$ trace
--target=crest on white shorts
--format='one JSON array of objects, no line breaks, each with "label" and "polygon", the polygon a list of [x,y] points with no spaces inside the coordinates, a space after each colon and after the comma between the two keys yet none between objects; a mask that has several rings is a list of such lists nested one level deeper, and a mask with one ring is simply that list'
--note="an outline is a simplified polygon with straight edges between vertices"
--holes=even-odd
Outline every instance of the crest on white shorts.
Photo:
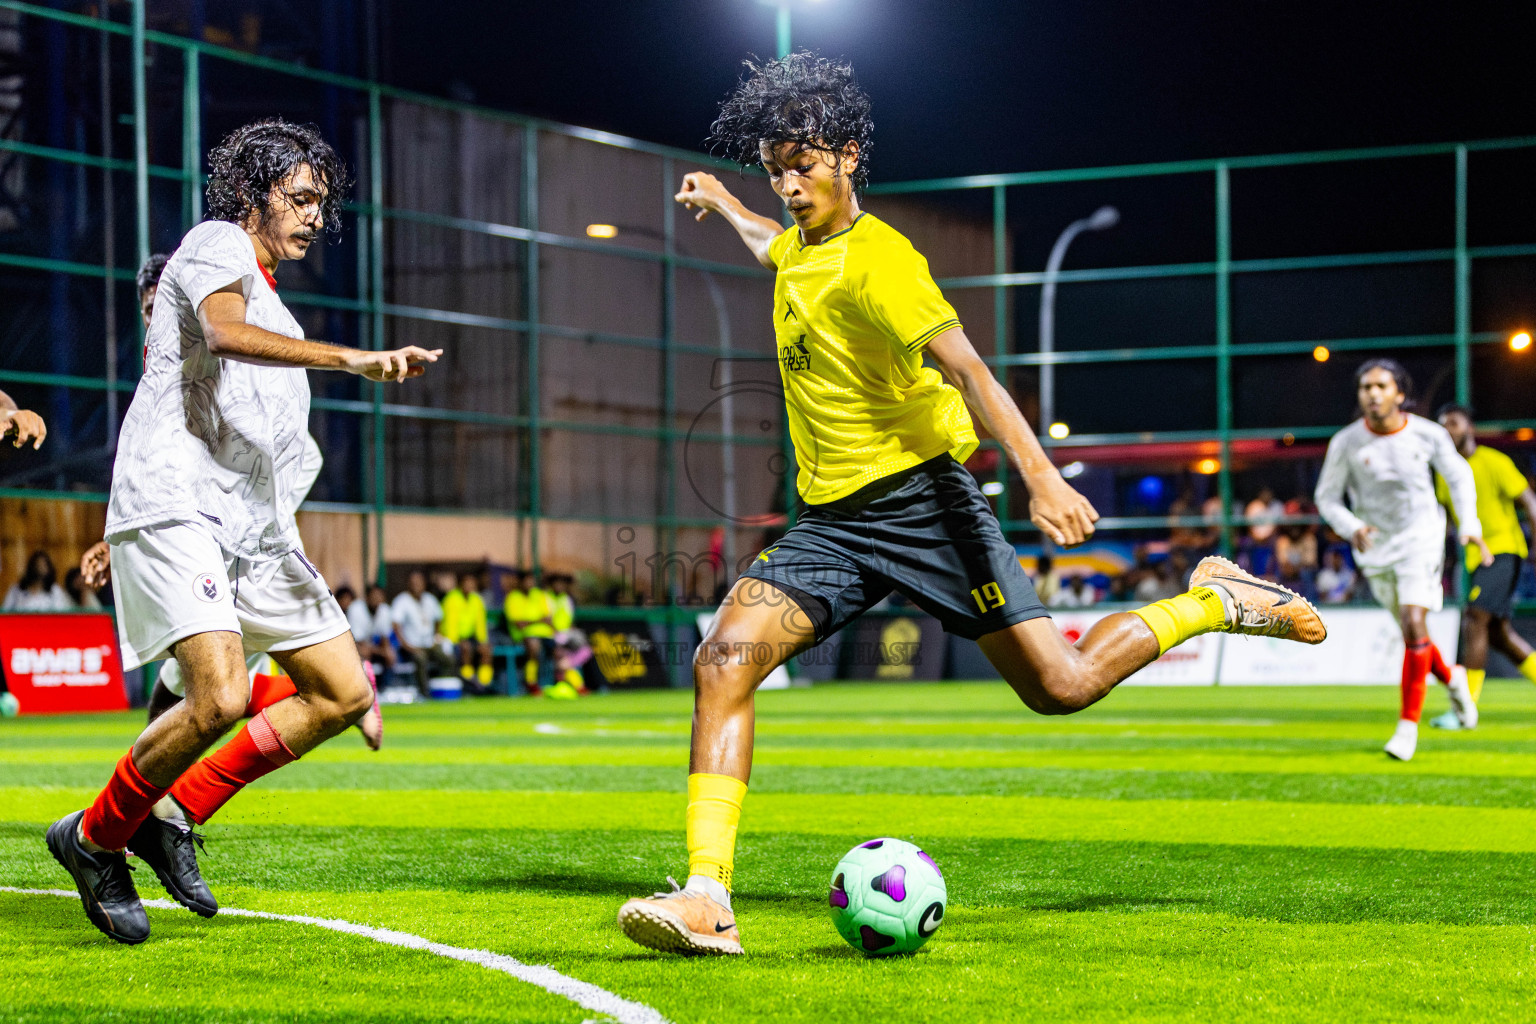
[{"label": "crest on white shorts", "polygon": [[209,573],[203,573],[195,577],[193,583],[193,590],[196,597],[206,603],[215,603],[219,601],[222,595],[219,578]]}]

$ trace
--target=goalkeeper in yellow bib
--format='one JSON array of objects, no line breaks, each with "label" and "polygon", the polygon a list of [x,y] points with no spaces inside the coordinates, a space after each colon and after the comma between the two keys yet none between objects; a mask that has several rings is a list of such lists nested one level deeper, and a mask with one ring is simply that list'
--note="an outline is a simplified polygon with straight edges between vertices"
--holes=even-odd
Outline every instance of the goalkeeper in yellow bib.
[{"label": "goalkeeper in yellow bib", "polygon": [[1326,631],[1312,606],[1289,590],[1256,580],[1222,558],[1201,561],[1187,594],[1102,620],[1074,646],[1054,626],[973,478],[959,463],[978,446],[972,416],[996,439],[1028,487],[1030,520],[1057,544],[1071,546],[1091,536],[1098,513],[1057,472],[1013,401],[973,348],[918,251],[896,230],[860,209],[859,192],[866,183],[871,139],[870,101],[845,63],[798,52],[778,61],[752,64],[713,125],[713,142],[743,164],[760,164],[795,225],[789,228],[750,211],[709,173],[687,174],[675,199],[704,219],[713,213],[731,225],[761,264],[776,271],[772,317],[803,506],[796,525],[736,582],[694,658],[695,700],[686,821],[689,871],[685,887],[623,904],[618,921],[629,938],[652,949],[732,955],[743,951],[730,897],[736,832],[752,764],[755,689],[777,664],[829,637],[894,590],[939,619],[946,630],[974,640],[1026,705],[1040,714],[1067,714],[1083,709],[1171,647],[1202,632],[1229,631],[1320,643]]}]

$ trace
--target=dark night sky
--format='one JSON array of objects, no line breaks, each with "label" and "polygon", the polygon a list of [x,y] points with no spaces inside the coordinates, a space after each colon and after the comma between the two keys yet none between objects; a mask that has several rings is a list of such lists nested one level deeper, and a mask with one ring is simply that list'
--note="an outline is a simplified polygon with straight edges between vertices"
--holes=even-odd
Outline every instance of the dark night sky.
[{"label": "dark night sky", "polygon": [[[1129,2],[1050,0],[1011,3],[970,0],[822,0],[805,4],[795,15],[795,45],[851,58],[875,104],[877,180],[1536,133],[1531,51],[1536,5],[1516,3]],[[458,83],[486,104],[691,148],[698,147],[746,52],[773,52],[773,10],[755,0],[570,0],[541,4],[440,0],[430,4],[395,0],[389,5],[385,78],[440,95]]]}]

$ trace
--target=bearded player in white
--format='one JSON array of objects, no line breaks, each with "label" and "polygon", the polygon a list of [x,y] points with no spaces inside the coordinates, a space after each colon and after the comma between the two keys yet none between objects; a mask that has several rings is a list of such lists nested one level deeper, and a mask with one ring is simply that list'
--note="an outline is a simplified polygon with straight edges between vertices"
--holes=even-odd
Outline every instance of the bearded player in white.
[{"label": "bearded player in white", "polygon": [[1471,468],[1457,450],[1445,427],[1404,410],[1413,386],[1407,372],[1395,360],[1380,358],[1367,361],[1356,372],[1357,399],[1363,415],[1331,439],[1314,497],[1320,513],[1338,535],[1349,540],[1375,599],[1398,619],[1405,644],[1399,722],[1384,750],[1391,757],[1405,762],[1414,756],[1428,675],[1432,671],[1448,688],[1452,707],[1464,728],[1476,725],[1477,712],[1463,668],[1448,666],[1428,635],[1427,614],[1442,608],[1446,515],[1436,498],[1431,468],[1446,481],[1457,516],[1461,541],[1481,548],[1484,564],[1492,563],[1476,513],[1476,493]]},{"label": "bearded player in white", "polygon": [[[149,864],[179,903],[207,917],[218,907],[198,872],[190,824],[202,821],[247,784],[293,760],[363,717],[374,701],[345,618],[299,542],[290,501],[301,466],[310,401],[306,369],[345,370],[379,382],[418,376],[440,353],[415,347],[373,353],[308,340],[278,296],[273,271],[283,259],[302,259],[323,230],[337,225],[348,176],[338,157],[314,129],[273,119],[238,128],[209,154],[208,220],[189,231],[162,274],[145,351],[145,368],[120,435],[106,526],[125,669],[173,654],[184,680],[186,699],[149,724],[91,807],[67,816],[48,828],[47,847],[75,880],[90,921],[116,942],[137,943],[148,937],[149,925],[123,856],[127,848]],[[251,691],[245,656],[268,651],[293,680],[297,693],[262,710],[214,755],[198,759],[244,712]]]}]

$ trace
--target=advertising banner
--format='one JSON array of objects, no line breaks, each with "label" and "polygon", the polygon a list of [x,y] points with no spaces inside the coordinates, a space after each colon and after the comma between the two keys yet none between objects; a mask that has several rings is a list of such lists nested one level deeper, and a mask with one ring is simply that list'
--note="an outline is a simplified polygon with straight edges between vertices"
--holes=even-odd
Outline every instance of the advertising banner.
[{"label": "advertising banner", "polygon": [[[1378,608],[1324,608],[1319,610],[1328,630],[1328,639],[1315,647],[1272,638],[1226,637],[1220,673],[1221,685],[1400,685],[1404,646],[1398,623],[1390,613]],[[1460,610],[1449,609],[1428,614],[1428,626],[1433,642],[1449,660],[1455,660],[1460,622]]]},{"label": "advertising banner", "polygon": [[919,614],[908,616],[865,615],[852,624],[840,650],[843,678],[885,681],[929,681],[943,679],[946,644],[942,627],[937,619]]},{"label": "advertising banner", "polygon": [[606,686],[613,689],[666,688],[671,685],[663,645],[659,646],[648,623],[629,620],[611,620],[583,615],[579,623],[594,654],[582,668],[588,687]]},{"label": "advertising banner", "polygon": [[20,714],[73,713],[129,709],[113,619],[107,614],[0,614],[0,659],[9,691],[17,698]]},{"label": "advertising banner", "polygon": [[[1192,639],[1169,651],[1156,661],[1129,677],[1123,685],[1215,685],[1222,658],[1222,643],[1225,637],[1220,634],[1206,634]],[[1051,617],[1069,643],[1076,643],[1094,625],[1112,612],[1095,610],[1053,609]]]}]

